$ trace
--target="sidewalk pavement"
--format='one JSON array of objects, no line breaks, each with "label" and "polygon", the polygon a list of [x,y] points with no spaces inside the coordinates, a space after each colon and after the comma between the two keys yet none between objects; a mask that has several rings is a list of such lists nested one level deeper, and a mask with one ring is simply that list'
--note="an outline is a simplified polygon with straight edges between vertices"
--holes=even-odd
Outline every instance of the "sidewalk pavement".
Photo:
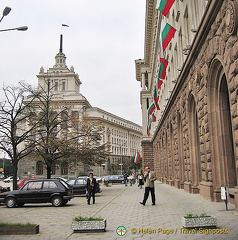
[{"label": "sidewalk pavement", "polygon": [[[23,207],[10,209],[6,208],[5,205],[0,205],[0,213],[1,221],[8,222],[28,222],[35,223],[40,225],[40,233],[35,235],[0,235],[0,240],[23,240],[27,239],[34,240],[55,240],[94,239],[108,239],[112,240],[117,239],[129,240],[144,239],[171,239],[175,240],[186,239],[215,239],[238,240],[238,214],[235,210],[235,205],[228,204],[228,211],[225,211],[225,202],[210,202],[201,198],[198,194],[191,194],[184,192],[184,190],[174,188],[156,181],[155,187],[156,197],[156,205],[152,206],[150,196],[145,206],[138,203],[143,200],[144,189],[140,189],[136,186],[113,185],[110,187],[102,187],[103,192],[96,197],[96,204],[87,206],[85,197],[75,197],[67,206],[59,208],[54,207],[50,204],[27,204]],[[193,233],[186,231],[184,233],[182,229],[181,218],[188,213],[199,214],[204,213],[216,217],[218,222],[218,229],[229,229],[227,234],[222,233],[208,234],[206,230]],[[102,217],[107,219],[107,225],[106,232],[94,233],[73,233],[71,226],[72,219],[76,216],[93,216]],[[116,230],[118,226],[124,226],[128,232],[123,236],[117,235]],[[155,228],[156,233],[148,233],[155,230]]]}]

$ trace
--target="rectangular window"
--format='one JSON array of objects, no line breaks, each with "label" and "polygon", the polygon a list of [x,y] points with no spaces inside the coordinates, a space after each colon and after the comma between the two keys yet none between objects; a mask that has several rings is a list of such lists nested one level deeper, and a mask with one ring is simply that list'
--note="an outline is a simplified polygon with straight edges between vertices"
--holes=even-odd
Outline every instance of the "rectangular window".
[{"label": "rectangular window", "polygon": [[59,81],[55,82],[54,89],[56,91],[58,91],[58,82]]},{"label": "rectangular window", "polygon": [[43,188],[44,189],[52,189],[57,188],[57,186],[55,182],[51,181],[44,181]]},{"label": "rectangular window", "polygon": [[64,82],[62,82],[62,91],[65,91],[66,89],[66,83]]}]

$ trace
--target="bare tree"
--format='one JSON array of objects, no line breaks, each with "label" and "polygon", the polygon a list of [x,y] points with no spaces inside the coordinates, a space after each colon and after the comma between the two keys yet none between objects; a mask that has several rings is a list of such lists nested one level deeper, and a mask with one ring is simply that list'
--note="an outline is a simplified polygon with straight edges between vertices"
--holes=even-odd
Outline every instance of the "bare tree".
[{"label": "bare tree", "polygon": [[[24,143],[28,142],[32,135],[32,130],[36,128],[38,123],[33,121],[31,125],[27,124],[28,119],[29,119],[34,111],[31,104],[34,98],[26,104],[24,102],[24,98],[25,90],[21,82],[18,87],[3,87],[3,91],[5,98],[0,104],[0,149],[8,155],[12,162],[13,168],[13,189],[17,189],[17,176],[18,164],[20,160],[28,155],[32,152],[32,145],[29,143],[26,147]],[[26,124],[28,127],[26,128]]]},{"label": "bare tree", "polygon": [[[83,119],[79,120],[79,118],[69,114],[70,109],[61,105],[59,109],[57,101],[54,101],[55,96],[50,85],[50,80],[45,79],[45,87],[38,86],[38,91],[32,90],[29,86],[28,90],[32,92],[32,96],[29,96],[29,102],[32,97],[35,99],[31,102],[35,110],[36,109],[35,113],[38,120],[38,126],[35,130],[35,137],[30,144],[31,146],[34,141],[34,152],[36,157],[40,158],[45,162],[47,169],[47,178],[51,178],[52,169],[53,167],[63,161],[76,165],[80,162],[86,164],[94,165],[96,161],[99,162],[108,155],[107,148],[108,150],[107,144],[100,144],[101,136],[103,132],[103,128],[101,126],[93,124],[83,123]],[[82,111],[84,111],[83,107]]]}]

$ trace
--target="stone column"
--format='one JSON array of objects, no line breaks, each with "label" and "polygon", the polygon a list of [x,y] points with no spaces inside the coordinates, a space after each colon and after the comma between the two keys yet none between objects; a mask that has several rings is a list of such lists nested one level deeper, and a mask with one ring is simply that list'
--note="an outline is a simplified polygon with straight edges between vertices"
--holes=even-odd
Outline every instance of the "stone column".
[{"label": "stone column", "polygon": [[142,91],[145,91],[146,90],[145,83],[145,73],[142,73]]}]

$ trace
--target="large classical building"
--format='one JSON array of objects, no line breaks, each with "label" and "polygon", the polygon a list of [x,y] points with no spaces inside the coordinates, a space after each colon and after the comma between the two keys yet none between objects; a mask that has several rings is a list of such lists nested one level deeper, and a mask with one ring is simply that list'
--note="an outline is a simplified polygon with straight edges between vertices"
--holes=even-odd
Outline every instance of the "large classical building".
[{"label": "large classical building", "polygon": [[212,201],[221,201],[221,187],[228,186],[230,202],[235,203],[238,210],[238,106],[237,102],[238,72],[238,38],[237,34],[238,22],[238,0],[226,0],[222,1],[212,0],[187,0],[163,1],[171,4],[171,8],[165,9],[160,0],[147,0],[146,7],[144,58],[136,61],[136,79],[141,82],[141,99],[143,122],[143,135],[142,148],[143,164],[148,165],[155,170],[158,177],[162,182],[191,193],[198,193],[203,197]]},{"label": "large classical building", "polygon": [[[58,176],[67,177],[65,178],[77,176],[81,173],[87,174],[89,171],[93,171],[96,175],[101,175],[121,173],[128,166],[130,161],[135,157],[136,153],[140,153],[141,149],[142,131],[142,127],[137,124],[96,107],[92,107],[88,100],[80,92],[80,88],[81,82],[78,74],[74,72],[74,68],[72,65],[69,69],[66,64],[66,57],[63,52],[62,43],[63,37],[61,34],[60,49],[55,58],[55,65],[45,71],[42,66],[38,75],[38,87],[46,90],[50,89],[52,95],[53,109],[56,113],[62,111],[62,109],[67,109],[67,115],[72,116],[77,119],[80,121],[91,121],[103,126],[104,132],[101,142],[110,144],[110,154],[105,161],[105,162],[97,166],[88,166],[77,164],[77,166],[70,167],[67,162],[62,162],[62,164],[58,166],[57,165],[52,168],[52,173],[53,177]],[[46,177],[46,168],[44,163],[40,160],[36,161],[30,157],[28,157],[20,161],[18,173],[20,177],[26,176],[34,173],[35,177]]]}]

